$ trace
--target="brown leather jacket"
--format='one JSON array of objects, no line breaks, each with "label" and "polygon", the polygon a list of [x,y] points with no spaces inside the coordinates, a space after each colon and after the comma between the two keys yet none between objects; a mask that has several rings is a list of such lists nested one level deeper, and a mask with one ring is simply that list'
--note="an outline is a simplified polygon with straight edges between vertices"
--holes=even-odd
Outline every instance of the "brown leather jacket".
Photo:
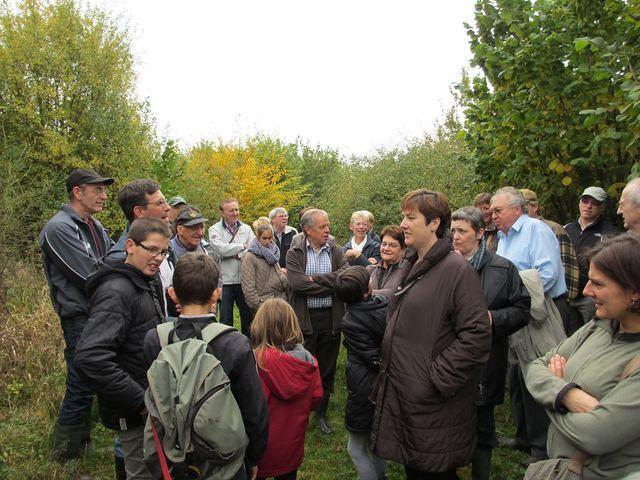
[{"label": "brown leather jacket", "polygon": [[341,322],[345,312],[344,305],[333,293],[333,283],[337,272],[342,269],[348,267],[348,263],[340,247],[330,240],[332,272],[328,274],[314,276],[313,282],[306,273],[307,255],[306,238],[302,233],[301,236],[294,239],[286,257],[287,271],[287,276],[289,284],[289,302],[296,314],[303,334],[307,335],[313,333],[307,306],[307,296],[324,296],[333,295],[332,302],[332,330],[335,334],[340,331]]},{"label": "brown leather jacket", "polygon": [[474,395],[478,367],[488,360],[491,347],[491,328],[484,296],[477,274],[464,257],[452,251],[450,239],[439,239],[419,264],[415,253],[409,260],[414,267],[403,280],[400,289],[393,298],[382,348],[383,357],[376,410],[373,421],[372,444],[376,455],[389,459],[422,471],[437,472],[450,470],[468,463],[474,450],[476,433]]}]

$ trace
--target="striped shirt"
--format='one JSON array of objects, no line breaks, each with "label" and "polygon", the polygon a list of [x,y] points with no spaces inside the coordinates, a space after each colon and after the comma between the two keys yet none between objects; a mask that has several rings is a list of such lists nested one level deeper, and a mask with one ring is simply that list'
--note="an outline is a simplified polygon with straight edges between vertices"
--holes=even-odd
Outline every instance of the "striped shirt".
[{"label": "striped shirt", "polygon": [[[330,273],[332,271],[331,258],[331,251],[328,244],[323,245],[317,252],[313,249],[308,240],[306,241],[307,259],[305,273],[310,276]],[[330,295],[326,297],[307,297],[307,307],[310,309],[331,308],[332,304],[332,298]]]}]

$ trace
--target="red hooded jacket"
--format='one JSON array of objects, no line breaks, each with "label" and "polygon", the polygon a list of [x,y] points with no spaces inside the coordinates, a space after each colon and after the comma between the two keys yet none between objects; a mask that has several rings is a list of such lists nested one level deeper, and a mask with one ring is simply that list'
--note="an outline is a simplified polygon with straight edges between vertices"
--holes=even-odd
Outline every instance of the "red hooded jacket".
[{"label": "red hooded jacket", "polygon": [[259,357],[259,374],[263,390],[267,400],[270,420],[269,425],[269,438],[267,448],[258,466],[258,477],[271,477],[284,474],[298,469],[303,460],[305,435],[310,413],[321,399],[323,393],[317,360],[299,345],[294,351],[284,352],[271,348],[265,349]]}]

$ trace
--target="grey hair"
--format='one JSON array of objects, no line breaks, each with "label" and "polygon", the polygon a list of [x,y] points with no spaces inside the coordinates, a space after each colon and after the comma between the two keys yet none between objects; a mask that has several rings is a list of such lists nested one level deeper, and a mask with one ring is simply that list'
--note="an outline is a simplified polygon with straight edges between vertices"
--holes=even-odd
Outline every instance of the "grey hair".
[{"label": "grey hair", "polygon": [[482,211],[478,208],[474,207],[463,207],[453,212],[451,219],[453,221],[467,221],[476,233],[485,227]]},{"label": "grey hair", "polygon": [[630,180],[625,187],[624,191],[625,190],[627,194],[628,199],[636,206],[640,206],[640,177],[637,178]]},{"label": "grey hair", "polygon": [[305,212],[300,220],[300,225],[303,232],[305,232],[305,227],[312,227],[314,223],[314,217],[320,214],[327,215],[326,211],[319,209],[310,209]]},{"label": "grey hair", "polygon": [[529,213],[528,212],[527,204],[521,191],[511,186],[507,186],[499,189],[494,193],[492,197],[491,202],[493,205],[493,200],[500,195],[506,195],[508,198],[508,202],[509,206],[516,207],[520,207],[523,214]]},{"label": "grey hair", "polygon": [[286,209],[282,207],[276,207],[269,212],[268,217],[271,221],[279,214],[283,214],[288,215],[288,213]]}]

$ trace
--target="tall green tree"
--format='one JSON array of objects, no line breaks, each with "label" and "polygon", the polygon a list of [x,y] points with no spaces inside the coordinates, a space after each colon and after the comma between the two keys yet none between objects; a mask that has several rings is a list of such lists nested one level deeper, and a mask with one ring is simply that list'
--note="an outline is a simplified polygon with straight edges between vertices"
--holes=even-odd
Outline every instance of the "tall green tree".
[{"label": "tall green tree", "polygon": [[616,0],[479,0],[476,4],[475,26],[467,25],[472,54],[473,75],[464,77],[458,88],[465,115],[465,139],[469,147],[469,158],[474,162],[477,173],[494,188],[508,184],[537,190],[551,214],[565,220],[575,214],[575,199],[584,186],[600,185],[615,196],[639,162],[640,90],[637,79],[640,55],[639,3]]},{"label": "tall green tree", "polygon": [[[9,240],[19,249],[32,244],[46,218],[65,200],[64,179],[72,168],[89,167],[120,181],[148,174],[157,148],[147,106],[136,99],[134,89],[135,75],[129,35],[126,29],[97,9],[83,9],[73,0],[25,0],[12,7],[7,1],[0,4],[0,161],[0,210],[4,220],[0,220],[0,230],[6,230],[9,219],[12,225],[20,225],[20,229],[13,228]],[[109,226],[121,223],[121,215],[113,201],[101,217]]]}]

